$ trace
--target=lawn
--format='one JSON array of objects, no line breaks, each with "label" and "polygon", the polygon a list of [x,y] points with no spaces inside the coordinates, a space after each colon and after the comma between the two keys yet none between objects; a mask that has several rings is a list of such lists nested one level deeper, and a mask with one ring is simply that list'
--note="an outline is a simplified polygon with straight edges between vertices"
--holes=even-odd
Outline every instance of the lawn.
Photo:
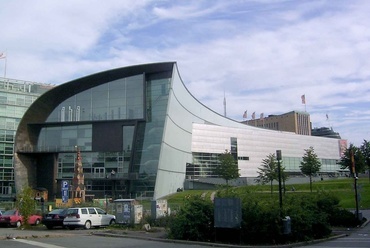
[{"label": "lawn", "polygon": [[[355,209],[356,207],[354,184],[354,178],[343,178],[345,179],[328,180],[313,182],[312,187],[312,194],[321,191],[329,192],[335,195],[340,199],[339,205],[344,208],[351,209]],[[236,193],[242,197],[248,197],[248,194],[257,195],[262,200],[269,197],[279,197],[278,186],[273,184],[273,191],[272,196],[270,185],[249,185],[233,188]],[[216,190],[187,190],[185,191],[176,193],[167,197],[168,205],[171,209],[176,209],[181,206],[185,198],[192,195],[198,195],[210,198],[212,193]],[[361,178],[357,180],[358,196],[358,205],[359,209],[370,209],[370,183],[368,178]],[[306,184],[300,184],[286,185],[286,190],[285,194],[311,194],[309,184],[305,183]],[[291,191],[292,187],[294,187],[295,191]]]}]

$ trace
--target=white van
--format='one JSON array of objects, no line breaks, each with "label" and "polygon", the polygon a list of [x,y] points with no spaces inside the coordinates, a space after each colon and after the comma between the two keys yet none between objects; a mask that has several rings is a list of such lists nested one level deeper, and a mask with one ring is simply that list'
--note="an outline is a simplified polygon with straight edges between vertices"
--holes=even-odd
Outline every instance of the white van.
[{"label": "white van", "polygon": [[94,207],[84,207],[80,208],[68,208],[66,216],[63,221],[63,225],[67,227],[68,229],[72,230],[78,227],[84,227],[85,229],[89,229],[92,227],[108,226],[116,223],[116,219],[115,215],[107,214],[103,209]]}]

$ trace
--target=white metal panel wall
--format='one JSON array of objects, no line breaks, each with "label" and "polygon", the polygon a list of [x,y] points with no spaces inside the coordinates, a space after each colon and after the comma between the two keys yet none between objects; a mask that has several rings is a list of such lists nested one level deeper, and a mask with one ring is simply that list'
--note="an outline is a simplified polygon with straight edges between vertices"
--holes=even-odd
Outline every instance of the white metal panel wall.
[{"label": "white metal panel wall", "polygon": [[236,137],[238,141],[238,156],[242,156],[249,157],[250,161],[238,161],[240,172],[242,177],[255,177],[263,159],[268,155],[272,153],[276,153],[276,150],[282,150],[283,156],[301,158],[305,152],[310,146],[314,147],[315,151],[319,158],[323,159],[339,159],[339,143],[338,139],[325,138],[312,136],[298,135],[294,133],[274,131],[265,129],[253,130],[248,130],[241,128],[224,127],[212,125],[193,123],[193,131],[192,152],[217,153],[223,153],[226,149],[230,150],[230,137]]}]

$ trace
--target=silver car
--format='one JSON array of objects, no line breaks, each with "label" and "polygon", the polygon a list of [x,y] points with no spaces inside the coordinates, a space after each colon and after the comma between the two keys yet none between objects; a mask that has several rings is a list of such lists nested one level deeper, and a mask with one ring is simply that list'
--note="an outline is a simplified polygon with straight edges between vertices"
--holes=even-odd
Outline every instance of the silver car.
[{"label": "silver car", "polygon": [[108,214],[107,212],[100,208],[94,207],[82,207],[80,208],[69,208],[67,211],[66,217],[64,218],[63,223],[64,226],[71,230],[75,229],[77,227],[82,227],[86,229],[90,229],[92,227],[108,226],[116,223],[116,219],[115,215]]}]

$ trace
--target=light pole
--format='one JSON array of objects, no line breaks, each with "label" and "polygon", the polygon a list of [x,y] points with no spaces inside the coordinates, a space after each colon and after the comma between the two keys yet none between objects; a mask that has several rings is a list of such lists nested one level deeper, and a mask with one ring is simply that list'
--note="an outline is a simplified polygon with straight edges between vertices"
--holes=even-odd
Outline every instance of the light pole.
[{"label": "light pole", "polygon": [[282,199],[282,195],[281,178],[281,170],[280,161],[282,158],[281,150],[276,150],[276,155],[278,163],[278,174],[279,190],[279,198],[280,214],[280,218],[282,214],[282,208],[283,204]]},{"label": "light pole", "polygon": [[354,156],[353,149],[351,149],[351,156],[352,168],[352,172],[354,177],[354,181],[355,197],[356,210],[355,217],[356,215],[356,220],[359,220],[359,211],[358,200],[357,183],[358,178],[356,173],[355,162]]}]

